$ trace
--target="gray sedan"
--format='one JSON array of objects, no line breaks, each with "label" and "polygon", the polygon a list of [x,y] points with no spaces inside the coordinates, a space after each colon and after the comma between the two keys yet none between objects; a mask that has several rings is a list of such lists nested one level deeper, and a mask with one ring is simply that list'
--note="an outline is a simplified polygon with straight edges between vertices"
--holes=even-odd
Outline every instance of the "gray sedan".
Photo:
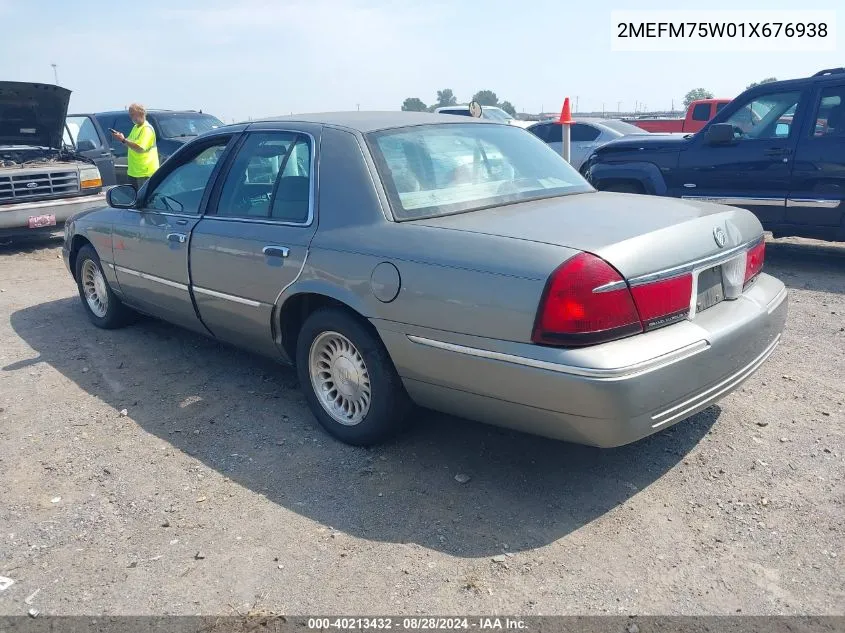
[{"label": "gray sedan", "polygon": [[64,259],[78,286],[82,306],[93,324],[104,329],[122,326],[141,312],[294,365],[314,417],[336,438],[355,445],[380,442],[403,427],[416,405],[559,439],[607,447],[628,443],[675,424],[718,401],[754,373],[778,346],[787,313],[786,289],[780,281],[762,272],[764,244],[760,222],[746,210],[700,202],[596,192],[561,157],[524,129],[454,116],[396,112],[310,115],[222,127],[195,139],[177,151],[142,189],[120,186],[108,192],[109,207],[77,215],[66,226]]},{"label": "gray sedan", "polygon": [[[624,136],[650,133],[624,121],[613,119],[577,118],[570,130],[570,161],[573,167],[580,170],[586,160],[597,147]],[[558,153],[562,153],[562,126],[554,121],[546,121],[531,125],[527,129],[550,146]]]}]

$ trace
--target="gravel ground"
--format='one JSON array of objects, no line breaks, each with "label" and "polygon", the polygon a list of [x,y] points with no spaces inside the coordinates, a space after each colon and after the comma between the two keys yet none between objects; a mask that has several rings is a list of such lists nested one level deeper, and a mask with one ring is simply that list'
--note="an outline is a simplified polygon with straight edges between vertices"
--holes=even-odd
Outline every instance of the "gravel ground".
[{"label": "gravel ground", "polygon": [[33,607],[45,614],[233,614],[253,611],[290,614],[842,614],[845,603],[845,441],[845,247],[801,240],[778,240],[768,248],[767,269],[791,287],[790,318],[781,348],[745,386],[716,406],[673,428],[626,448],[603,450],[560,443],[427,413],[414,430],[389,446],[366,451],[341,445],[322,433],[308,412],[293,371],[152,319],[113,333],[96,330],[85,318],[55,241],[6,246],[0,252],[0,574],[16,582],[0,592],[0,615],[18,615]]}]

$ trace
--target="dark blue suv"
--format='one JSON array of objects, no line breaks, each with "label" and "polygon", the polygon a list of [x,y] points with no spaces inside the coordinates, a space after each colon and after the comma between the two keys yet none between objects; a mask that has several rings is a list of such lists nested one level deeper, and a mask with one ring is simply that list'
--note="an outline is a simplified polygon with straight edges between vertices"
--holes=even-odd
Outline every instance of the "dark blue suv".
[{"label": "dark blue suv", "polygon": [[[114,129],[128,136],[133,126],[127,110],[105,112],[72,114],[67,117],[66,122],[68,130],[77,130],[71,136],[82,153],[95,160],[100,168],[104,185],[127,184],[127,150],[125,146],[114,139],[108,129]],[[206,113],[193,111],[147,110],[147,119],[155,130],[159,158],[162,163],[183,144],[201,134],[223,125],[219,119]]]},{"label": "dark blue suv", "polygon": [[593,186],[600,190],[639,193],[712,201],[746,208],[756,214],[765,228],[777,236],[792,235],[845,242],[845,67],[822,71],[808,78],[767,83],[747,90],[727,105],[700,131],[693,135],[642,135],[613,141],[595,150],[583,171]]}]

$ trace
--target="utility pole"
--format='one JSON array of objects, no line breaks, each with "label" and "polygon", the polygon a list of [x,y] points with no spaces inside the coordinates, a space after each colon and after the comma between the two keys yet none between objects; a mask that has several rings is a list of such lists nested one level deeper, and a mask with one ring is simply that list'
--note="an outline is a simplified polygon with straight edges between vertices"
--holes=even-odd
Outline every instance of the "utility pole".
[{"label": "utility pole", "polygon": [[54,79],[55,85],[59,85],[58,79],[57,68],[57,64],[53,63],[51,65],[53,69],[54,75]]},{"label": "utility pole", "polygon": [[620,113],[621,111],[621,101],[618,101],[617,104],[617,113]]},{"label": "utility pole", "polygon": [[579,96],[576,95],[576,102],[575,111],[578,112],[579,110]]},{"label": "utility pole", "polygon": [[357,111],[360,111],[360,104],[358,103],[357,105],[356,103]]}]

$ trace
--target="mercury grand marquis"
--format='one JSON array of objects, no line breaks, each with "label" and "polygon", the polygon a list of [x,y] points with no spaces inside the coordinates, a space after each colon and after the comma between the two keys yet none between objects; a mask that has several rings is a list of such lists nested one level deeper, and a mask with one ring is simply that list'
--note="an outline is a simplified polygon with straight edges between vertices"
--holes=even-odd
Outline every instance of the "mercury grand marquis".
[{"label": "mercury grand marquis", "polygon": [[595,191],[563,158],[527,130],[479,120],[434,114],[353,112],[288,117],[220,127],[186,144],[139,190],[124,185],[108,190],[108,207],[77,214],[66,226],[64,259],[78,286],[82,306],[95,327],[116,328],[139,312],[294,365],[309,405],[318,422],[334,437],[357,446],[378,443],[401,429],[417,406],[568,441],[607,447],[630,443],[685,419],[718,401],[752,375],[778,346],[788,310],[784,283],[762,272],[765,244],[760,221],[749,211],[708,203]]}]

